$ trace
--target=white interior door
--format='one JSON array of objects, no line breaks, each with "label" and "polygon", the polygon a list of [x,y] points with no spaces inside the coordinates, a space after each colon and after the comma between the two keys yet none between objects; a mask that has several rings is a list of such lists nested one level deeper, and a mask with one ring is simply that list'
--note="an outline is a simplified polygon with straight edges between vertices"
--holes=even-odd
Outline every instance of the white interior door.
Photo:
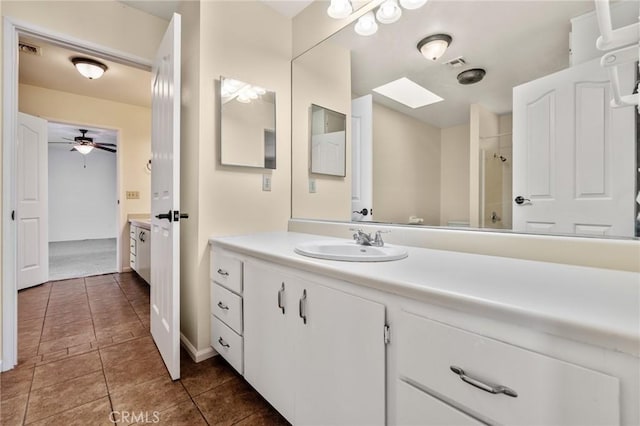
[{"label": "white interior door", "polygon": [[17,209],[14,214],[17,225],[17,288],[22,289],[37,285],[48,281],[49,270],[48,247],[48,156],[47,135],[47,121],[27,114],[19,113],[18,118],[17,151]]},{"label": "white interior door", "polygon": [[372,95],[367,95],[352,100],[351,116],[352,122],[352,221],[373,221],[373,184],[372,179],[373,171],[373,144]]},{"label": "white interior door", "polygon": [[157,53],[152,70],[152,159],[153,167],[151,181],[152,196],[151,207],[151,282],[150,286],[151,320],[151,333],[173,380],[180,378],[179,336],[180,332],[180,224],[179,220],[180,184],[180,51],[181,15],[174,14]]},{"label": "white interior door", "polygon": [[[513,133],[513,229],[520,232],[628,236],[634,236],[634,168],[636,139],[633,107],[615,109],[610,107],[610,85],[607,72],[596,59],[514,88]],[[620,80],[625,91],[631,93],[634,80],[634,65],[620,69]]]}]

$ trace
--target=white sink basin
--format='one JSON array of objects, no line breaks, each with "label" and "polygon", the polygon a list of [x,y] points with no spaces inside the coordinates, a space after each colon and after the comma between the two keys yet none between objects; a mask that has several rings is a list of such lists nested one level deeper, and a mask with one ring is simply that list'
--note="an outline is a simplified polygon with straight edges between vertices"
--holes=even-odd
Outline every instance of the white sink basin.
[{"label": "white sink basin", "polygon": [[333,241],[315,241],[297,244],[295,248],[295,252],[305,256],[323,259],[332,260],[356,262],[374,262],[391,261],[405,258],[409,255],[406,250],[400,247],[385,244],[383,247],[367,246],[356,244],[355,241]]}]

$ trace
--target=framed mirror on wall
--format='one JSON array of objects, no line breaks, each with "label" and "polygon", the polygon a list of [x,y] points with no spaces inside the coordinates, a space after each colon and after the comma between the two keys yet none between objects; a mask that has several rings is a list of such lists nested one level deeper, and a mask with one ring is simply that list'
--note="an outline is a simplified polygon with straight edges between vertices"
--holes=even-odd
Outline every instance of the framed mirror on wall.
[{"label": "framed mirror on wall", "polygon": [[220,105],[221,135],[220,156],[222,165],[239,166],[272,169],[276,169],[276,93],[262,87],[233,78],[220,77]]},{"label": "framed mirror on wall", "polygon": [[345,177],[346,170],[346,115],[317,105],[311,105],[310,162],[310,173]]},{"label": "framed mirror on wall", "polygon": [[[363,31],[363,22],[352,23],[292,61],[292,218],[343,221],[371,220],[382,223],[435,226],[537,234],[624,238],[636,237],[637,213],[636,154],[638,150],[637,111],[632,107],[612,108],[609,75],[598,63],[604,53],[594,48],[598,33],[593,1],[462,1],[431,0],[418,10],[405,10],[399,20],[391,24],[366,26],[372,31]],[[308,139],[314,121],[305,118],[311,103],[346,113],[345,178],[314,174]],[[614,28],[632,24],[637,17],[637,2],[618,2],[610,6]],[[633,92],[637,63],[619,67],[622,91]],[[374,215],[354,215],[364,204]]]}]

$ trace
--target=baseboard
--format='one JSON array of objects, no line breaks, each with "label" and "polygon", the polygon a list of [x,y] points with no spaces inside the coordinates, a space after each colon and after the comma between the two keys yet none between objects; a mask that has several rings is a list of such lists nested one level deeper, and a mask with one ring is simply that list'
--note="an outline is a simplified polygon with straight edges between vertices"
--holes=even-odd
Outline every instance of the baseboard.
[{"label": "baseboard", "polygon": [[122,273],[131,272],[134,270],[129,266],[126,266],[122,268]]},{"label": "baseboard", "polygon": [[210,346],[206,349],[198,351],[194,345],[181,333],[180,336],[181,343],[187,352],[194,362],[198,363],[219,354]]}]

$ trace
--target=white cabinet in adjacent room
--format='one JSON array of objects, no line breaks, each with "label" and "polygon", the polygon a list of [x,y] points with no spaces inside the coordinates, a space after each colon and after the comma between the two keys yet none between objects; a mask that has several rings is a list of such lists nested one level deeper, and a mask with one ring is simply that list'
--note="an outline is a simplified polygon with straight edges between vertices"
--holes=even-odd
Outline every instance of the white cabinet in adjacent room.
[{"label": "white cabinet in adjacent room", "polygon": [[385,312],[384,305],[299,278],[294,273],[251,261],[244,264],[244,312],[245,378],[277,409],[293,424],[335,424],[365,425],[385,424],[385,344],[384,340]]}]

